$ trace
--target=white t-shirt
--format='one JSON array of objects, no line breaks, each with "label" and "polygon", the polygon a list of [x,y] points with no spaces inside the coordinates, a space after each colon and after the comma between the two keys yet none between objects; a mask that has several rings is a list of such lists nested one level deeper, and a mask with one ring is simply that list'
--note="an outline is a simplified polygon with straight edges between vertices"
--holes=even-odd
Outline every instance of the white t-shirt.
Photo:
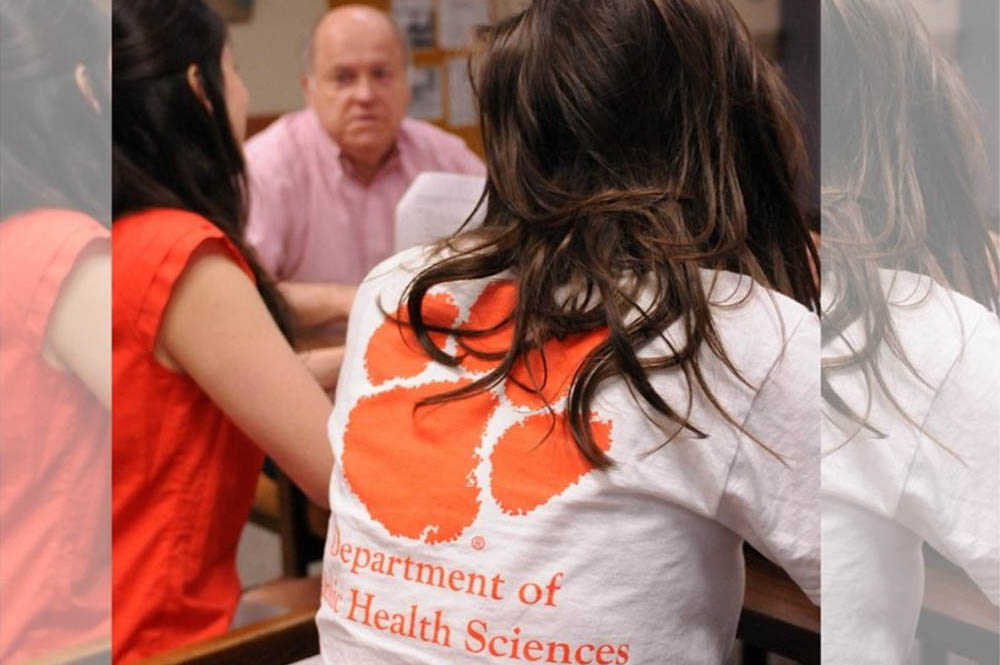
[{"label": "white t-shirt", "polygon": [[[408,347],[396,325],[386,320],[376,301],[392,313],[409,281],[429,260],[422,247],[384,261],[362,284],[355,300],[330,430],[336,465],[329,490],[332,512],[324,561],[324,593],[318,621],[323,662],[327,665],[463,663],[721,664],[731,650],[743,596],[743,539],[783,567],[816,602],[819,584],[819,420],[819,320],[799,304],[731,273],[703,273],[712,292],[714,321],[723,343],[746,383],[732,376],[706,348],[701,366],[721,405],[782,460],[726,422],[701,394],[691,395],[691,423],[709,435],[702,440],[684,431],[664,446],[673,425],[657,425],[644,415],[622,380],[607,381],[597,392],[592,407],[595,438],[616,463],[609,471],[596,470],[586,463],[560,421],[546,439],[551,416],[509,380],[482,396],[414,410],[415,397],[438,394],[482,374],[483,363],[447,367]],[[456,282],[434,290],[427,317],[441,323],[481,322],[503,311],[510,283]],[[592,338],[554,343],[546,350],[553,407],[559,414],[566,408],[561,394]],[[678,371],[657,371],[651,378],[655,390],[682,414],[690,396]],[[640,355],[663,355],[667,345],[657,340]],[[665,335],[676,343],[678,330],[671,328]]]},{"label": "white t-shirt", "polygon": [[[1000,599],[1000,549],[997,474],[1000,469],[1000,325],[995,315],[976,303],[915,273],[882,271],[883,288],[891,304],[890,315],[901,346],[919,378],[884,343],[876,354],[887,389],[873,384],[870,391],[858,368],[826,371],[831,388],[883,437],[824,406],[822,480],[823,609],[822,640],[823,662],[832,665],[891,665],[907,662],[923,600],[924,540],[968,573],[995,605]],[[823,347],[823,358],[847,357],[862,346],[863,331],[859,322]]]}]

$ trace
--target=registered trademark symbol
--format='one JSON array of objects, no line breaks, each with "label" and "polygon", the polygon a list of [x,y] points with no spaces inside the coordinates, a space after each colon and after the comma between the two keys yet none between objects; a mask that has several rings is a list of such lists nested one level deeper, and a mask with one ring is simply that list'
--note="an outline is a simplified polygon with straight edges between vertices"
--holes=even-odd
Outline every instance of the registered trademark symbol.
[{"label": "registered trademark symbol", "polygon": [[471,541],[471,546],[476,550],[481,550],[485,549],[486,545],[486,541],[484,537],[480,536],[474,536]]}]

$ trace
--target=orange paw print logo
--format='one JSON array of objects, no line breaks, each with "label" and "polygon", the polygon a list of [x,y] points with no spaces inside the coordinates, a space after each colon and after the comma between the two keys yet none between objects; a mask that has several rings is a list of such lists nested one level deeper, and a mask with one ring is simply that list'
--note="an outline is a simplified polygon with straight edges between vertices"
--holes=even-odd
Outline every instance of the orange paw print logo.
[{"label": "orange paw print logo", "polygon": [[[485,488],[506,515],[524,515],[555,498],[593,469],[576,445],[561,416],[554,422],[538,394],[524,386],[535,387],[554,407],[566,397],[577,367],[607,336],[603,330],[546,343],[543,354],[533,353],[519,361],[502,387],[473,397],[413,409],[420,400],[472,383],[475,374],[487,371],[499,363],[467,354],[462,360],[463,377],[446,381],[427,380],[416,385],[398,385],[361,398],[350,413],[343,440],[342,467],[346,480],[372,516],[392,534],[431,543],[453,541],[476,520]],[[377,389],[388,382],[418,378],[434,364],[418,343],[411,329],[387,319],[370,338],[364,359],[369,382]],[[514,306],[515,290],[510,282],[490,284],[474,303],[460,328],[482,331],[502,322]],[[459,322],[460,308],[448,295],[430,293],[423,302],[424,320],[430,325],[453,327]],[[489,335],[463,338],[464,344],[482,353],[507,351],[512,337],[510,324]],[[610,449],[611,425],[592,416],[591,425],[597,443],[605,452]],[[508,423],[498,434],[492,420],[503,409]],[[487,463],[487,482],[477,482],[477,468]],[[438,347],[448,339],[444,334],[430,333]],[[396,316],[406,320],[404,308]]]}]

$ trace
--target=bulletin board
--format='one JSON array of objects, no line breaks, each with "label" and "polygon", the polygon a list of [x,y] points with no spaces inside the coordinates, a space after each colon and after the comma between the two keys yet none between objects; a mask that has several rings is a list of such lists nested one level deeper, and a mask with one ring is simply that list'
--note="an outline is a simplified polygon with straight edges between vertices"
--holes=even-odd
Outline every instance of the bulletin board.
[{"label": "bulletin board", "polygon": [[[478,122],[478,112],[469,81],[467,64],[471,48],[471,30],[474,26],[499,20],[523,8],[529,0],[369,0],[363,3],[387,12],[396,22],[410,46],[413,57],[410,116],[429,122],[463,138],[472,150],[483,157],[483,144]],[[328,0],[331,8],[346,4],[354,4],[358,0]]]}]

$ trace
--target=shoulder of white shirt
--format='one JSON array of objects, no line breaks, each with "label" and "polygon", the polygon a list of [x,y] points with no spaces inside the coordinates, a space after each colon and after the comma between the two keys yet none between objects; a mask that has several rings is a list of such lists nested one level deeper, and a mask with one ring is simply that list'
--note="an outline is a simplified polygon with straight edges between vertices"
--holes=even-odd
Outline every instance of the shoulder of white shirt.
[{"label": "shoulder of white shirt", "polygon": [[[782,329],[786,338],[805,320],[816,329],[816,343],[818,344],[818,317],[805,306],[791,298],[757,283],[748,276],[726,271],[702,270],[703,282],[713,308],[713,315],[719,325],[758,326],[764,319]],[[403,288],[422,270],[437,261],[454,254],[455,250],[447,247],[442,248],[431,245],[423,245],[404,250],[385,260],[372,269],[362,284],[362,288],[385,288],[395,283],[395,290]]]}]

